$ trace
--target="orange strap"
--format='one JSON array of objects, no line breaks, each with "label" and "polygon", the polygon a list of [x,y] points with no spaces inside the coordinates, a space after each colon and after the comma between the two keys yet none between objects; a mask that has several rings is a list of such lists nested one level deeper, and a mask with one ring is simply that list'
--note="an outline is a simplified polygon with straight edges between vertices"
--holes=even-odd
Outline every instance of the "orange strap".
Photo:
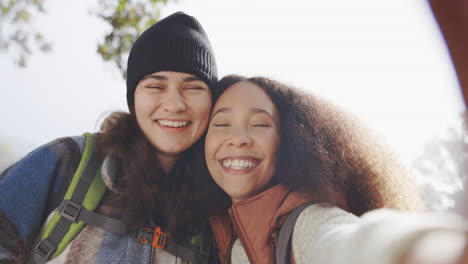
[{"label": "orange strap", "polygon": [[167,235],[166,233],[162,232],[160,227],[159,226],[155,228],[153,237],[152,246],[155,248],[163,249],[165,247]]}]

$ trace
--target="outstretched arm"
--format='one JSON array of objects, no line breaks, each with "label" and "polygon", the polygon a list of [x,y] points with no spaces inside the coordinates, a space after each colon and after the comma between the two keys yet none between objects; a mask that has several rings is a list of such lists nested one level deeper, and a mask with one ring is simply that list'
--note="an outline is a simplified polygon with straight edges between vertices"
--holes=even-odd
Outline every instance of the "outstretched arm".
[{"label": "outstretched arm", "polygon": [[[448,246],[449,250],[445,250],[441,247],[448,243],[440,244],[438,249],[448,254],[452,251],[454,257],[460,257],[466,238],[465,234],[468,229],[468,225],[461,217],[454,215],[427,213],[402,213],[394,210],[380,209],[369,212],[360,217],[355,216],[335,207],[325,207],[318,205],[312,205],[303,212],[298,219],[294,231],[292,244],[295,263],[325,263],[329,264],[348,263],[371,264],[375,263],[384,264],[391,264],[400,263],[411,256],[410,252],[417,249],[417,241],[426,242],[429,234],[442,235],[449,233],[456,235],[447,240],[454,244]],[[458,246],[458,250],[452,250]],[[444,263],[455,263],[453,262],[440,262]]]}]

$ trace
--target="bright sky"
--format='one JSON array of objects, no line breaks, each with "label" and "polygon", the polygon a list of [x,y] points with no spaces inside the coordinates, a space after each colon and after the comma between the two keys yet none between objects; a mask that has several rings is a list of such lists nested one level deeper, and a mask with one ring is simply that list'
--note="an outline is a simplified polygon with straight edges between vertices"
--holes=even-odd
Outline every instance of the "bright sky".
[{"label": "bright sky", "polygon": [[[445,46],[426,1],[420,0],[402,0],[380,1],[371,0],[303,1],[242,0],[230,1],[208,0],[179,0],[175,3],[171,3],[161,11],[163,17],[180,10],[198,18],[209,35],[217,57],[220,76],[232,73],[248,75],[264,75],[310,91],[331,100],[359,116],[385,137],[407,163],[423,151],[423,143],[444,131],[447,124],[455,122],[457,116],[464,108],[455,75]],[[103,114],[115,110],[126,110],[125,83],[113,65],[103,63],[96,53],[97,42],[109,28],[88,13],[96,1],[70,1],[48,0],[45,5],[48,15],[36,18],[34,24],[54,45],[53,52],[46,54],[37,53],[30,58],[28,67],[23,70],[13,65],[11,56],[0,53],[0,95],[0,145],[10,148],[16,157],[22,156],[36,147],[58,137],[81,134],[86,131],[96,131]],[[14,161],[0,153],[0,166]]]}]

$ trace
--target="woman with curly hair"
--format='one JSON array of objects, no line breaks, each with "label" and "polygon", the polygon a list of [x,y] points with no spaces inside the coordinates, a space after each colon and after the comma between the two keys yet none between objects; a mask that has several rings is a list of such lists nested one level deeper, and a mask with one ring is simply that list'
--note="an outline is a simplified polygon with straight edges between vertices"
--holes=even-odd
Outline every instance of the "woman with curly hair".
[{"label": "woman with curly hair", "polygon": [[387,209],[373,210],[380,208],[390,208],[402,211],[417,211],[423,208],[418,192],[409,174],[394,155],[373,136],[370,131],[349,115],[324,100],[306,94],[275,81],[260,77],[248,78],[237,76],[228,76],[219,81],[218,99],[213,109],[205,143],[205,155],[208,168],[216,184],[227,194],[214,200],[226,199],[224,206],[218,206],[211,220],[211,224],[223,263],[274,263],[274,253],[278,243],[278,233],[288,215],[300,206],[306,206],[299,216],[293,230],[291,256],[286,260],[293,260],[297,263],[396,263],[412,259],[416,250],[408,250],[430,234],[440,235],[436,230],[448,230],[449,242],[454,242],[454,252],[443,251],[445,263],[458,256],[466,240],[460,230],[466,230],[466,223],[455,217],[439,218],[435,216],[403,216],[395,211]]},{"label": "woman with curly hair", "polygon": [[290,189],[314,193],[320,201],[335,204],[355,214],[360,215],[370,210],[378,208],[393,208],[408,211],[418,211],[424,208],[420,195],[413,178],[389,147],[384,145],[374,133],[354,116],[340,109],[328,101],[266,78],[248,78],[232,75],[223,78],[220,82],[215,97],[219,97],[228,87],[240,82],[248,82],[263,88],[278,110],[281,122],[280,145],[276,167],[276,171],[272,180],[282,184]]}]

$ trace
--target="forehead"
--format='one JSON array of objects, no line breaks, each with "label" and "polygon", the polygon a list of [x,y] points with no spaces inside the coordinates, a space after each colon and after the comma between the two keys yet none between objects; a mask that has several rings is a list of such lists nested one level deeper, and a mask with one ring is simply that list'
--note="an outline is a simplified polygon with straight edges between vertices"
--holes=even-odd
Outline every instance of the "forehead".
[{"label": "forehead", "polygon": [[[183,72],[167,71],[157,71],[159,72],[154,72],[143,77],[143,79],[147,79],[151,76],[157,76],[162,77],[157,79],[160,79],[164,80],[175,79],[180,79],[182,80],[188,78],[199,79],[198,77],[192,74]],[[150,78],[148,79],[153,79],[154,78]]]},{"label": "forehead", "polygon": [[219,98],[215,105],[215,109],[220,108],[231,108],[239,106],[245,108],[257,108],[264,109],[272,113],[277,109],[269,97],[263,89],[257,85],[253,83],[247,81],[243,81],[234,84],[227,88]]}]

